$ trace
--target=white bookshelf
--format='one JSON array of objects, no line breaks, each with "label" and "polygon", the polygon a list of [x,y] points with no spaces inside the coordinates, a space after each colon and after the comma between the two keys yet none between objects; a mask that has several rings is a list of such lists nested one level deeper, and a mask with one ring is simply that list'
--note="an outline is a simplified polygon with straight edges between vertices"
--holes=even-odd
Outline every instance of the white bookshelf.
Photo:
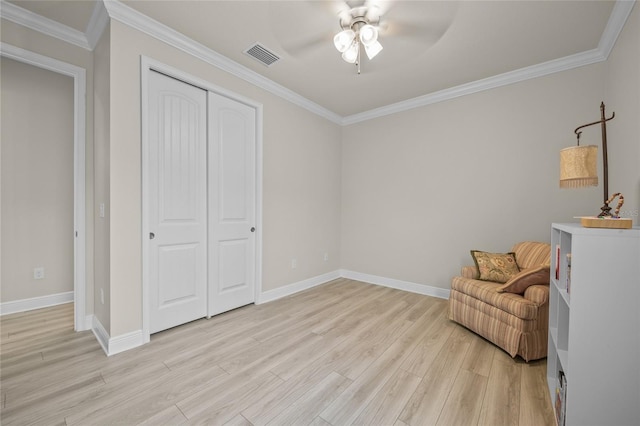
[{"label": "white bookshelf", "polygon": [[[624,229],[585,228],[578,224],[553,224],[551,232],[551,268],[547,378],[552,404],[555,410],[557,373],[562,370],[566,376],[565,425],[640,425],[640,228]],[[569,252],[571,256],[570,274],[567,262]],[[559,258],[555,253],[559,246]]]}]

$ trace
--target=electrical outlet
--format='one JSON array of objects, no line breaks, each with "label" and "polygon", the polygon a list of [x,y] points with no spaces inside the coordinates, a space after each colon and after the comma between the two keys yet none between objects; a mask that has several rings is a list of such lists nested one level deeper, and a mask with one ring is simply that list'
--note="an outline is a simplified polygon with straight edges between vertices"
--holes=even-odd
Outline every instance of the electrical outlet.
[{"label": "electrical outlet", "polygon": [[329,259],[329,255],[328,252],[325,252],[324,254],[324,258],[323,258],[326,263]]},{"label": "electrical outlet", "polygon": [[104,218],[105,216],[105,205],[104,203],[100,203],[99,208],[99,216],[100,218]]},{"label": "electrical outlet", "polygon": [[100,292],[100,298],[101,304],[105,305],[104,304],[104,291],[101,287]]},{"label": "electrical outlet", "polygon": [[296,260],[295,258],[291,260],[291,269],[296,269],[297,267],[297,258]]},{"label": "electrical outlet", "polygon": [[33,278],[37,280],[44,279],[45,275],[45,272],[43,267],[37,267],[33,269]]}]

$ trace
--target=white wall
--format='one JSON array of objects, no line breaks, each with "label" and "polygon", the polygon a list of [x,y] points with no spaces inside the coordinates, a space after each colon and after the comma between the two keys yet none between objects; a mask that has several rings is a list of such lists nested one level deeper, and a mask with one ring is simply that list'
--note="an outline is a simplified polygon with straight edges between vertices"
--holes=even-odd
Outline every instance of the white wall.
[{"label": "white wall", "polygon": [[[264,241],[263,290],[269,290],[337,270],[340,264],[340,200],[341,168],[340,129],[335,124],[301,110],[294,105],[278,101],[277,110],[265,107],[264,192]],[[297,261],[297,269],[291,269],[291,261],[294,257]],[[324,253],[328,254],[329,260],[324,262]]]},{"label": "white wall", "polygon": [[[516,242],[526,240],[549,241],[550,223],[573,221],[573,216],[594,214],[599,211],[601,189],[559,190],[559,150],[575,143],[573,129],[586,122],[597,120],[603,91],[604,64],[597,64],[487,91],[349,126],[343,129],[342,184],[342,267],[347,270],[447,289],[462,265],[472,263],[469,250],[507,251]],[[587,143],[592,135],[584,133]]]},{"label": "white wall", "polygon": [[[621,210],[621,216],[633,218],[634,225],[640,225],[639,217],[640,205],[640,6],[636,4],[621,33],[607,62],[605,85],[605,97],[604,101],[607,107],[607,117],[615,111],[615,118],[607,124],[609,163],[609,195],[620,191],[625,197],[625,203]],[[616,203],[612,203],[610,207],[615,207]]]},{"label": "white wall", "polygon": [[[72,78],[3,57],[1,61],[2,91],[2,178],[2,232],[2,282],[0,299],[2,303],[74,291],[73,269],[74,167],[74,91]],[[44,267],[44,279],[35,280],[32,272],[35,267]]]},{"label": "white wall", "polygon": [[[94,50],[94,125],[95,133],[94,140],[95,150],[94,169],[95,173],[94,182],[94,211],[98,213],[94,217],[94,238],[95,244],[94,249],[95,287],[93,304],[95,316],[108,334],[110,330],[110,218],[108,214],[110,210],[110,189],[109,185],[110,173],[110,34],[110,26],[108,25]],[[105,217],[100,217],[100,204],[104,204]]]}]

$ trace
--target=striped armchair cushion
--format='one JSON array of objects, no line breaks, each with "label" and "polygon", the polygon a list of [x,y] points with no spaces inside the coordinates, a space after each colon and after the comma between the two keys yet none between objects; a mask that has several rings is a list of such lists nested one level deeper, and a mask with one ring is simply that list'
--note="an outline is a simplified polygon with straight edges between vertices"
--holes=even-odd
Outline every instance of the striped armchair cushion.
[{"label": "striped armchair cushion", "polygon": [[550,265],[551,257],[551,246],[547,243],[527,241],[525,242],[520,242],[513,246],[512,251],[516,253],[516,260],[520,269],[525,269],[533,267],[537,267],[543,265]]},{"label": "striped armchair cushion", "polygon": [[493,306],[518,318],[526,320],[536,319],[538,313],[538,304],[526,299],[520,295],[508,293],[499,293],[496,291],[500,284],[459,277],[454,277],[452,280],[451,289],[467,295],[484,303]]}]

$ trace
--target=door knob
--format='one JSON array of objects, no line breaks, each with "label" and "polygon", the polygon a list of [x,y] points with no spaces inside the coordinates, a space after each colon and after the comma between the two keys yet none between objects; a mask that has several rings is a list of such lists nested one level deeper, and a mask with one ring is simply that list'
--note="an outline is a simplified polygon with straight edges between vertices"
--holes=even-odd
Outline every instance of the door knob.
[{"label": "door knob", "polygon": [[250,231],[253,232],[255,232],[256,227],[255,229],[255,227],[251,227]]},{"label": "door knob", "polygon": [[149,237],[150,239],[154,239],[155,238],[155,234],[152,232],[150,232]]}]

